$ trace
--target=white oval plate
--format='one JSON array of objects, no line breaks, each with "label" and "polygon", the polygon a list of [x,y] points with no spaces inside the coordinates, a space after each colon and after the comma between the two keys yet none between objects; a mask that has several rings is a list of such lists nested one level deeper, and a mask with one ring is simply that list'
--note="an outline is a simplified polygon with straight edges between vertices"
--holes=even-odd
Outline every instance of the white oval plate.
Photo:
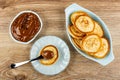
[{"label": "white oval plate", "polygon": [[[23,44],[28,44],[33,41],[40,32],[42,29],[43,23],[41,18],[40,15],[39,15],[35,12],[34,11],[26,10],[27,11],[22,11],[16,15],[12,21],[11,22],[9,28],[9,33],[11,37],[15,42]],[[31,13],[35,14],[38,18],[41,24],[40,29],[39,30],[33,38],[27,42],[24,42],[16,40],[13,36],[11,30],[11,26],[14,21],[19,15],[23,14],[24,13]]]},{"label": "white oval plate", "polygon": [[[69,6],[65,9],[66,23],[66,28],[67,34],[71,43],[73,46],[80,54],[89,59],[99,63],[100,64],[104,66],[108,64],[114,60],[113,50],[112,45],[112,39],[109,31],[106,24],[102,21],[102,19],[92,12],[74,3],[75,4],[73,4]],[[70,17],[71,14],[76,11],[80,11],[79,10],[83,11],[87,13],[95,20],[101,24],[104,31],[104,35],[108,40],[110,44],[110,48],[109,53],[105,58],[100,59],[94,58],[88,55],[81,50],[77,48],[74,44],[71,39],[71,37],[68,32],[68,25],[70,25],[71,24]]]},{"label": "white oval plate", "polygon": [[33,45],[30,52],[30,59],[36,58],[39,54],[40,51],[44,46],[49,45],[53,45],[57,47],[58,51],[58,58],[56,62],[51,65],[45,65],[41,64],[38,60],[36,61],[31,62],[34,68],[34,69],[43,74],[48,75],[54,75],[59,73],[65,69],[69,63],[70,59],[70,52],[68,47],[66,43],[61,39],[57,37],[53,36],[46,36],[44,37],[43,37],[37,40]]}]

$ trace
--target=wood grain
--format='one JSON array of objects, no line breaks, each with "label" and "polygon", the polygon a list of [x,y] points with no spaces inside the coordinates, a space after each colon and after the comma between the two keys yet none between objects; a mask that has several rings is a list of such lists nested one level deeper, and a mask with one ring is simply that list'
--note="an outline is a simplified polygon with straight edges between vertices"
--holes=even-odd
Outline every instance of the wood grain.
[{"label": "wood grain", "polygon": [[[120,80],[120,53],[119,55],[120,49],[120,0],[70,0],[0,0],[0,62],[0,80]],[[115,59],[113,62],[108,65],[104,67],[95,62],[92,61],[85,58],[79,54],[78,53],[72,46],[67,37],[65,30],[65,18],[64,9],[72,3],[77,3],[82,6],[92,11],[102,18],[106,24],[107,24],[113,39],[113,47],[114,51]],[[46,36],[47,35],[54,35],[59,37],[65,40],[69,47],[71,52],[71,58],[70,63],[66,70],[57,75],[53,76],[46,76],[41,74],[34,70],[31,64],[27,64],[15,69],[10,69],[9,67],[10,63],[19,62],[29,59],[29,52],[33,43],[39,38],[42,36]],[[8,30],[10,22],[14,17],[16,14],[24,10],[31,10],[35,11],[41,16],[44,23],[44,25],[42,31],[38,36],[31,44],[25,45],[20,44],[16,43],[10,38]]]}]

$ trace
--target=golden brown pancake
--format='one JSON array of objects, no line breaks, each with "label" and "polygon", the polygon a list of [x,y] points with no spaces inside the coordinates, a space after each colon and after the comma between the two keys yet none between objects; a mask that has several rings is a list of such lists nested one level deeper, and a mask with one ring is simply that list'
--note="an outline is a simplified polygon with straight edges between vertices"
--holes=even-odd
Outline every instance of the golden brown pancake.
[{"label": "golden brown pancake", "polygon": [[88,32],[92,32],[94,29],[94,21],[88,16],[81,16],[77,18],[75,23],[75,27],[79,29],[80,31],[85,33]]},{"label": "golden brown pancake", "polygon": [[53,53],[52,56],[54,56],[50,59],[41,59],[40,62],[41,63],[45,65],[50,65],[54,63],[54,61],[55,63],[58,57],[58,51],[56,47],[52,45],[48,45],[46,46],[40,51],[40,55],[41,55],[45,52],[43,51],[49,51]]},{"label": "golden brown pancake", "polygon": [[94,35],[89,35],[84,38],[82,42],[82,48],[84,51],[89,53],[90,52],[96,52],[100,49],[101,43],[101,38],[97,35],[96,35],[92,34]]},{"label": "golden brown pancake", "polygon": [[80,49],[81,49],[82,41],[82,39],[75,39],[73,38],[72,40],[75,45],[76,46]]},{"label": "golden brown pancake", "polygon": [[94,20],[95,24],[95,27],[93,31],[89,33],[86,34],[96,34],[101,37],[102,37],[104,33],[103,32],[102,27],[95,21]]},{"label": "golden brown pancake", "polygon": [[82,11],[78,11],[73,13],[72,13],[71,17],[71,21],[74,26],[76,19],[80,16],[88,15],[84,12]]},{"label": "golden brown pancake", "polygon": [[76,36],[82,37],[86,34],[84,33],[83,33],[76,29],[75,26],[71,26],[70,29],[71,27],[71,32]]},{"label": "golden brown pancake", "polygon": [[102,44],[99,50],[98,49],[98,53],[97,51],[93,56],[97,58],[103,58],[108,54],[109,48],[109,44],[107,40],[108,39],[102,38],[101,41],[102,39]]},{"label": "golden brown pancake", "polygon": [[78,30],[75,30],[73,26],[69,26],[68,29],[69,34],[74,38],[77,39],[82,39],[82,37],[86,34],[76,31]]}]

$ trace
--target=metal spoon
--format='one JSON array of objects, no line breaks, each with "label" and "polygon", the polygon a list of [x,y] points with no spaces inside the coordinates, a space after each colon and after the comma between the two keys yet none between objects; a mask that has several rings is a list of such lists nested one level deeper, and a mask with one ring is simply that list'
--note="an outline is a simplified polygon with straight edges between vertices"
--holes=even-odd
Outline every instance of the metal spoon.
[{"label": "metal spoon", "polygon": [[36,60],[37,60],[45,58],[41,55],[36,58],[29,60],[17,63],[14,63],[9,66],[12,68],[12,69],[18,67],[22,65]]}]

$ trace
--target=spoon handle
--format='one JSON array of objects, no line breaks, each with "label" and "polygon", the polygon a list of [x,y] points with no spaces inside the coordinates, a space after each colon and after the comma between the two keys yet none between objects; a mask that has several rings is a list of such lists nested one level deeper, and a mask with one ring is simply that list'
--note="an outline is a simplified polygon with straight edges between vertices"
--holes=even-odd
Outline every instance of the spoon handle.
[{"label": "spoon handle", "polygon": [[11,64],[11,68],[15,68],[25,64],[31,61],[29,60],[21,62],[18,63],[15,63]]},{"label": "spoon handle", "polygon": [[15,68],[25,64],[29,62],[35,61],[36,60],[43,59],[43,56],[41,55],[33,59],[21,62],[17,63],[10,64],[12,65],[9,67],[14,68]]}]

